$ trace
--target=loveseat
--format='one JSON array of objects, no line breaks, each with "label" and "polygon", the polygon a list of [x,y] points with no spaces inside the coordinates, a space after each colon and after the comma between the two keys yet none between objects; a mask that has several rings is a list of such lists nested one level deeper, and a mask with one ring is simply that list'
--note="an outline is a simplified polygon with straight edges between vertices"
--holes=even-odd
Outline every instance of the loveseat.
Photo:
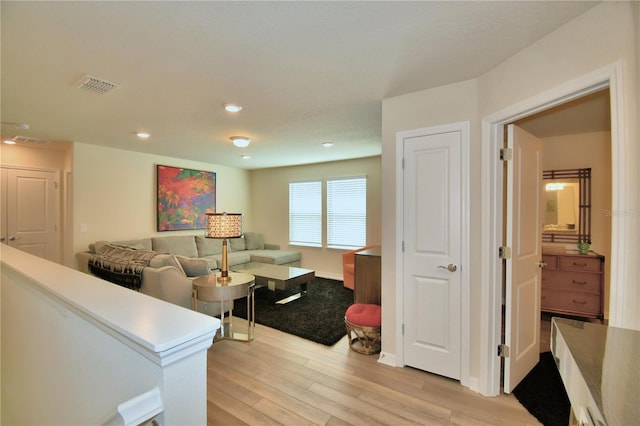
[{"label": "loveseat", "polygon": [[[220,268],[222,257],[222,240],[205,238],[201,235],[179,235],[145,238],[122,241],[100,241],[90,244],[88,251],[77,253],[78,269],[83,272],[90,273],[90,265],[107,253],[116,253],[122,256],[135,255],[136,251],[155,254],[142,270],[138,291],[142,293],[191,309],[192,305],[192,281],[195,277],[208,274]],[[228,262],[229,268],[251,262],[267,263],[288,266],[300,266],[301,255],[298,251],[280,250],[278,245],[264,243],[262,234],[246,231],[241,238],[230,239],[228,246]],[[220,314],[218,304],[207,304],[199,302],[198,311],[214,315]]]}]

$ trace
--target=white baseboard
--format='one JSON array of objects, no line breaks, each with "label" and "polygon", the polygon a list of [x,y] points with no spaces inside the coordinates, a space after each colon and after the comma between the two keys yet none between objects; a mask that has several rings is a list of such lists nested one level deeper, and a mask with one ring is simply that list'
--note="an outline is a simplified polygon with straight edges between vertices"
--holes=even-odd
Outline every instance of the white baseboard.
[{"label": "white baseboard", "polygon": [[381,352],[377,362],[390,366],[395,367],[402,367],[397,365],[396,364],[396,355],[394,354],[390,354],[385,352]]},{"label": "white baseboard", "polygon": [[330,272],[315,271],[316,278],[317,277],[329,279],[341,281],[343,281],[343,278],[341,274],[330,273]]},{"label": "white baseboard", "polygon": [[471,390],[475,392],[480,393],[479,383],[479,379],[477,377],[471,376],[468,379],[467,387]]}]

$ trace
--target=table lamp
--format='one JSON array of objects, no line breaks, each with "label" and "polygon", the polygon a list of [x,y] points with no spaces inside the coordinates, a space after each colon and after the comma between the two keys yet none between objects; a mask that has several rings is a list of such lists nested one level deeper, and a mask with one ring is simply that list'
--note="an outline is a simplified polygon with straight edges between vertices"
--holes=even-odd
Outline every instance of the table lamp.
[{"label": "table lamp", "polygon": [[222,263],[220,276],[216,279],[220,283],[226,283],[230,282],[232,278],[229,274],[228,268],[227,249],[227,238],[238,238],[242,236],[242,214],[238,213],[228,213],[206,213],[207,217],[207,229],[206,238],[222,239]]}]

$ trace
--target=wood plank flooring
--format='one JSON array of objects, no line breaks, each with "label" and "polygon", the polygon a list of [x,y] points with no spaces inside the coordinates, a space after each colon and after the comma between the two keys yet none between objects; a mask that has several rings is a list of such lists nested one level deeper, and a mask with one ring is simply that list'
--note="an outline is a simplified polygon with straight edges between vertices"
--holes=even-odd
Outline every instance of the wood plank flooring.
[{"label": "wood plank flooring", "polygon": [[512,395],[487,398],[465,388],[456,381],[410,368],[395,368],[380,364],[377,355],[367,356],[349,350],[346,337],[331,348],[257,324],[255,340],[249,343],[226,340],[216,342],[208,352],[208,416],[208,425],[408,425],[412,424],[463,425],[539,425],[538,421],[525,410]]}]

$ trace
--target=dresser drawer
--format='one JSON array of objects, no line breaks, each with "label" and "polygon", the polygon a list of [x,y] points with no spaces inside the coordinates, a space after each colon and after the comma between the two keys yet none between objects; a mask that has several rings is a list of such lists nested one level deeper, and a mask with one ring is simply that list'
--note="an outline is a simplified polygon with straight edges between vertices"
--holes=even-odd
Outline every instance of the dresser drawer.
[{"label": "dresser drawer", "polygon": [[545,268],[548,268],[555,269],[559,266],[557,266],[558,262],[557,261],[558,257],[554,255],[544,255],[543,253],[542,257],[542,261],[546,264]]},{"label": "dresser drawer", "polygon": [[600,272],[602,267],[602,262],[600,258],[585,256],[584,257],[578,256],[561,256],[560,255],[558,269],[569,270],[586,271],[595,272]]},{"label": "dresser drawer", "polygon": [[543,288],[589,292],[596,293],[600,293],[601,289],[600,286],[601,278],[600,274],[585,272],[570,272],[554,270],[544,270],[542,274],[542,284]]},{"label": "dresser drawer", "polygon": [[600,296],[596,294],[550,289],[542,289],[541,311],[561,311],[571,313],[582,313],[596,315],[600,315]]}]

